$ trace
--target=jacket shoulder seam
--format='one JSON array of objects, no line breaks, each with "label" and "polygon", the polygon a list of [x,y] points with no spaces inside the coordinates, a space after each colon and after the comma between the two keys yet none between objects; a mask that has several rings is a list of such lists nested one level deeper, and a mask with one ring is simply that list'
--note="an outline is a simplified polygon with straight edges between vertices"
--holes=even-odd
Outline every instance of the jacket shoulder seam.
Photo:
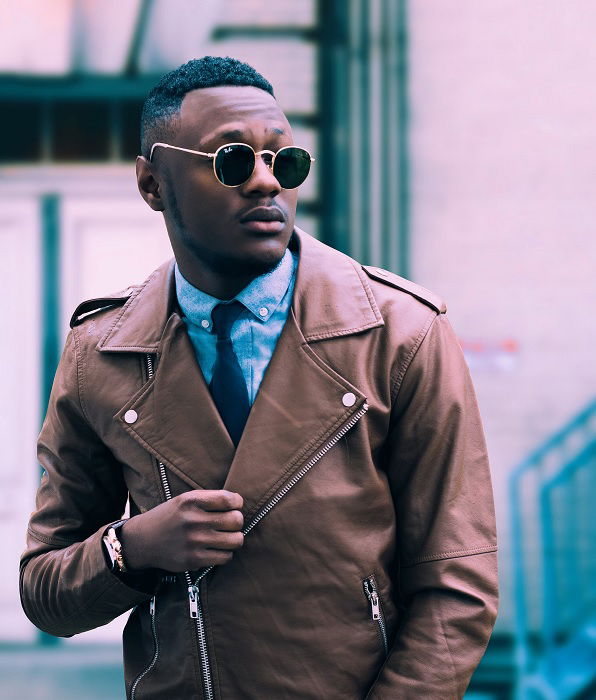
[{"label": "jacket shoulder seam", "polygon": [[358,269],[358,265],[354,260],[350,259],[350,261],[357,275],[373,311],[378,320],[382,320],[382,316],[379,309],[375,298],[371,288],[366,279],[361,274]]},{"label": "jacket shoulder seam", "polygon": [[492,545],[487,545],[463,549],[447,551],[438,553],[421,556],[403,564],[404,568],[412,567],[418,564],[454,558],[470,556],[477,554],[488,553],[497,551],[497,544],[490,544]]},{"label": "jacket shoulder seam", "polygon": [[430,290],[418,284],[387,270],[372,266],[362,265],[362,268],[368,276],[375,280],[400,290],[412,296],[433,309],[438,313],[446,313],[447,308],[445,303],[441,297]]},{"label": "jacket shoulder seam", "polygon": [[408,355],[391,378],[391,400],[393,404],[396,399],[404,377],[412,362],[414,357],[422,344],[435,320],[439,315],[432,310],[423,324],[416,338]]}]

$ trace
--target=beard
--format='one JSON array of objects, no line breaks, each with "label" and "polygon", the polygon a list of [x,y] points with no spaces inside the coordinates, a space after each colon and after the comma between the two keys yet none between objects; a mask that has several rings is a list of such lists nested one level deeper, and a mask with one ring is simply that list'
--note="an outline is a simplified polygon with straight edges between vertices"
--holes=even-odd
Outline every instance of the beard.
[{"label": "beard", "polygon": [[223,254],[204,248],[183,229],[180,229],[181,239],[188,250],[214,272],[222,276],[230,278],[254,278],[272,271],[279,265],[283,256],[277,256],[254,258],[236,258],[229,254]]},{"label": "beard", "polygon": [[252,279],[272,271],[280,264],[283,256],[273,254],[267,257],[249,258],[235,258],[233,254],[215,251],[204,246],[187,231],[173,188],[170,188],[167,209],[171,217],[172,222],[177,231],[177,237],[184,247],[188,251],[210,269],[220,275],[232,279],[237,278],[243,280]]}]

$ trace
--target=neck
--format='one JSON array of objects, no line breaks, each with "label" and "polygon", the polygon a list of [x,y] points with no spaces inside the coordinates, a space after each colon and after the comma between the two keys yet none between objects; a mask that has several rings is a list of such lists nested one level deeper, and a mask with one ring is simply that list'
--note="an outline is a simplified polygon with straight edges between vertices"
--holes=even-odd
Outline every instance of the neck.
[{"label": "neck", "polygon": [[201,291],[220,300],[229,300],[235,296],[256,278],[272,270],[279,264],[281,257],[271,256],[269,260],[226,260],[216,259],[208,260],[197,255],[195,251],[173,245],[176,260],[181,273],[188,282]]},{"label": "neck", "polygon": [[180,261],[177,261],[180,271],[185,279],[196,288],[209,295],[221,300],[227,300],[231,299],[235,296],[243,289],[257,276],[256,274],[248,275],[223,275],[207,269],[203,269],[197,270],[194,266],[189,268]]}]

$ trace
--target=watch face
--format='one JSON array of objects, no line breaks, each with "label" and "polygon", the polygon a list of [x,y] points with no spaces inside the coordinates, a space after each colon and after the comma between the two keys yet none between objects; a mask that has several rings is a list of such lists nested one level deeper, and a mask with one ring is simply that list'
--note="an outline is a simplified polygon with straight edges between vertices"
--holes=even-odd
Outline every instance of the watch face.
[{"label": "watch face", "polygon": [[121,571],[126,571],[125,563],[124,563],[121,544],[118,538],[118,534],[125,521],[119,521],[113,525],[109,526],[106,534],[102,537],[109,560],[108,565],[110,565],[112,571],[120,572]]},{"label": "watch face", "polygon": [[103,542],[106,553],[109,559],[109,564],[112,570],[114,570],[116,566],[116,554],[114,550],[111,542],[108,536],[103,536]]}]

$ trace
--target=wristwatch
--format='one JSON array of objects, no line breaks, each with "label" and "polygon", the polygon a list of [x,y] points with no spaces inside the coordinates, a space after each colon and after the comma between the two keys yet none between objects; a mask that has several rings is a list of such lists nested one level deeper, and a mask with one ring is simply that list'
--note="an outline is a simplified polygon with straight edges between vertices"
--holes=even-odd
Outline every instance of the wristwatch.
[{"label": "wristwatch", "polygon": [[106,535],[103,536],[103,543],[110,561],[112,571],[118,573],[127,571],[123,555],[122,546],[119,537],[119,533],[122,526],[127,520],[121,520],[109,526]]}]

